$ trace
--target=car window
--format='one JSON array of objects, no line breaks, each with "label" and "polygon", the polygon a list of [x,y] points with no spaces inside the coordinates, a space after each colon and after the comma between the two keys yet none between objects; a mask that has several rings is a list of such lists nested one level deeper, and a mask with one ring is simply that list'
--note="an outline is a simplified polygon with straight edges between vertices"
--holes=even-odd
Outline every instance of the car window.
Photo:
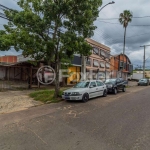
[{"label": "car window", "polygon": [[96,82],[91,82],[90,87],[96,87]]},{"label": "car window", "polygon": [[103,86],[105,84],[101,83],[103,82],[97,81],[96,80],[97,86]]},{"label": "car window", "polygon": [[120,83],[120,79],[117,79],[117,83]]},{"label": "car window", "polygon": [[143,81],[147,81],[147,79],[140,79],[140,81],[145,82]]},{"label": "car window", "polygon": [[88,87],[90,82],[81,82],[77,83],[74,87],[75,88],[87,88]]},{"label": "car window", "polygon": [[120,82],[123,82],[123,80],[124,79],[120,78]]},{"label": "car window", "polygon": [[116,79],[108,79],[104,82],[107,83],[112,83],[110,82],[115,83],[116,81]]}]

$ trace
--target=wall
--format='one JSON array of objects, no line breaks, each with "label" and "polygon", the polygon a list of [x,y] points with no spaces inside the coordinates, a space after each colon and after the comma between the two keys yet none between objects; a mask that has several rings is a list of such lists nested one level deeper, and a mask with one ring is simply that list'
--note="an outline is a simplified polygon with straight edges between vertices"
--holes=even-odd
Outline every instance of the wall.
[{"label": "wall", "polygon": [[4,56],[0,57],[0,62],[11,63],[17,62],[17,56]]},{"label": "wall", "polygon": [[67,79],[67,84],[70,85],[68,84],[73,84],[79,82],[80,81],[80,77],[81,67],[73,66],[74,67],[70,67],[68,68],[69,72],[69,77]]},{"label": "wall", "polygon": [[[9,77],[10,81],[12,79],[18,80],[21,79],[21,72],[22,72],[22,77],[23,79],[21,80],[26,80],[27,78],[28,77],[24,74],[23,73],[24,72],[26,71],[24,70],[23,72],[23,68],[22,71],[21,70],[22,69],[17,68],[14,69],[14,67],[8,68],[9,67],[5,68],[7,67],[1,67],[0,65],[0,79],[4,79],[6,76],[7,80]],[[6,74],[7,71],[7,76]]]}]

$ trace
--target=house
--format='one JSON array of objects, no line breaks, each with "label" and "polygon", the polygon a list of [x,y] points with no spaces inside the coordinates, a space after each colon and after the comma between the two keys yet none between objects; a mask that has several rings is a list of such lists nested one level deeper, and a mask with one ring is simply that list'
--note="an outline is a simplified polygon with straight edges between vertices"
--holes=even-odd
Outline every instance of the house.
[{"label": "house", "polygon": [[110,77],[112,78],[121,77],[125,79],[127,79],[127,76],[131,74],[132,74],[133,70],[133,65],[132,65],[130,60],[127,55],[119,54],[117,55],[111,56],[110,61],[111,65],[110,70],[111,70]]},{"label": "house", "polygon": [[110,70],[110,48],[105,45],[102,44],[91,39],[86,39],[86,40],[92,47],[91,55],[87,58],[86,59],[86,74],[87,74],[86,78],[89,79],[97,79],[104,80],[108,78],[109,78]]}]

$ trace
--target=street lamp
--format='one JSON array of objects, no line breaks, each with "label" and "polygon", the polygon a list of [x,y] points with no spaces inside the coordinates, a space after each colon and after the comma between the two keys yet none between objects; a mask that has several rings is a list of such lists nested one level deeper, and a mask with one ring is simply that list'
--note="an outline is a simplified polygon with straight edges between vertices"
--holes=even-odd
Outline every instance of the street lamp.
[{"label": "street lamp", "polygon": [[114,4],[116,2],[113,1],[111,2],[110,2],[102,7],[99,11],[99,12],[105,7],[110,4]]},{"label": "street lamp", "polygon": [[[86,61],[85,56],[82,56],[82,70],[83,76],[83,80],[85,80],[86,66]],[[99,12],[105,7],[110,4],[114,4],[116,2],[113,1],[108,3],[102,7],[101,8],[99,11]],[[99,70],[96,71],[99,72]],[[105,62],[105,64],[106,64],[106,63]],[[105,68],[106,70],[106,67]],[[97,77],[98,79],[98,76]],[[105,76],[105,78],[106,78],[106,77]]]},{"label": "street lamp", "polygon": [[[105,7],[110,4],[114,4],[116,2],[113,1],[108,3],[102,7],[101,8],[99,11],[99,12]],[[106,60],[105,62],[105,81],[106,79]],[[97,78],[98,80],[98,76],[97,74]],[[99,69],[98,72],[99,74]]]}]

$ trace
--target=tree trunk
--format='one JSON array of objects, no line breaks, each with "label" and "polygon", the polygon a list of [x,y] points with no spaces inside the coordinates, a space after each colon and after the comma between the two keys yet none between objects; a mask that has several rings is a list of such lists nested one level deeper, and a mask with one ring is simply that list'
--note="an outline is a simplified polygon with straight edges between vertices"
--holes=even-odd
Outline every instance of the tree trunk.
[{"label": "tree trunk", "polygon": [[[125,47],[126,35],[126,28],[125,26],[124,35],[124,41],[123,52],[123,56],[124,56],[125,52]],[[124,58],[124,57],[123,57],[123,58]]]},{"label": "tree trunk", "polygon": [[[125,26],[124,35],[124,40],[123,53],[123,64],[122,73],[123,75],[124,65],[124,59],[125,51],[125,47],[126,35],[126,28]],[[122,74],[121,76],[123,77]]]},{"label": "tree trunk", "polygon": [[55,56],[56,60],[55,58],[55,72],[56,76],[55,81],[55,89],[54,98],[57,98],[59,95],[60,86],[59,85],[59,71],[60,67],[59,56]]}]

